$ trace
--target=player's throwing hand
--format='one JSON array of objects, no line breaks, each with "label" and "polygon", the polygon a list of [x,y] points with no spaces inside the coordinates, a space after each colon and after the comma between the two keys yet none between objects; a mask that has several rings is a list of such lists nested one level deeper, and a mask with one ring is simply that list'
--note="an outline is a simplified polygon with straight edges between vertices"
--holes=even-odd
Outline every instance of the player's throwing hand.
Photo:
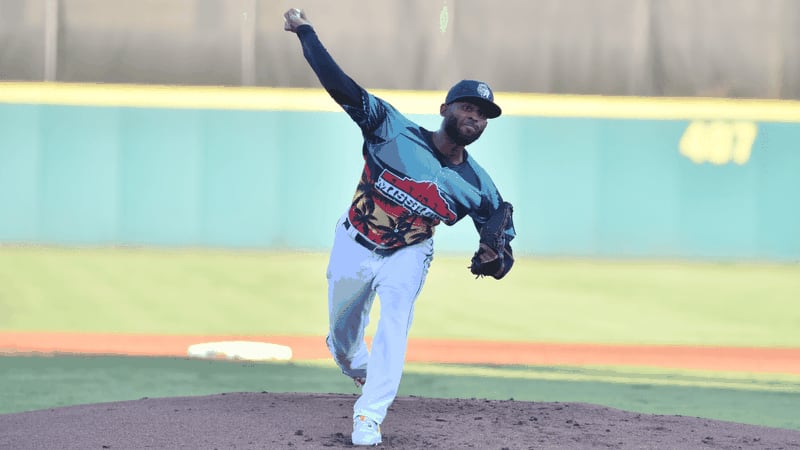
[{"label": "player's throwing hand", "polygon": [[284,15],[285,23],[283,28],[287,31],[296,32],[297,28],[302,25],[306,24],[311,25],[306,16],[305,12],[300,9],[296,8],[292,8],[287,11]]}]

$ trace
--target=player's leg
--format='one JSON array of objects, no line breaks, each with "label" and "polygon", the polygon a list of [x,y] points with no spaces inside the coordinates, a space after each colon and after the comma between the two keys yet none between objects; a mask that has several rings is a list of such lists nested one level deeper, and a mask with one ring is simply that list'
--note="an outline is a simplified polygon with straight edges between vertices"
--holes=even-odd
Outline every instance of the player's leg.
[{"label": "player's leg", "polygon": [[393,255],[383,259],[384,263],[378,271],[375,281],[381,308],[379,321],[373,341],[368,364],[368,376],[361,395],[354,407],[354,416],[363,415],[381,424],[388,408],[396,396],[401,381],[407,344],[407,338],[413,317],[415,301],[424,283],[433,256],[433,246],[432,239],[422,243],[402,249]]},{"label": "player's leg", "polygon": [[329,303],[329,332],[326,343],[335,361],[345,375],[352,377],[365,377],[369,354],[364,339],[364,331],[369,321],[369,315],[375,294],[372,288],[374,276],[374,255],[352,239],[340,224],[337,227],[333,246],[330,256],[327,272]]}]

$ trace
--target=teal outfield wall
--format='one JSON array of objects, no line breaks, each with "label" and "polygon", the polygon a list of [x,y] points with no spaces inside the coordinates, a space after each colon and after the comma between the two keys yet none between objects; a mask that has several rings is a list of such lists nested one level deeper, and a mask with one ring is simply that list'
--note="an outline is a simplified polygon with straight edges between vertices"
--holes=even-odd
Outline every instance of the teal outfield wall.
[{"label": "teal outfield wall", "polygon": [[[326,249],[330,246],[334,224],[349,202],[361,171],[360,132],[342,112],[298,112],[30,105],[0,104],[0,242],[70,245],[146,245]],[[601,257],[650,257],[800,261],[800,123],[698,122],[663,120],[555,118],[510,115],[491,122],[483,138],[471,148],[471,154],[490,171],[504,196],[515,205],[516,251],[526,254]],[[477,242],[472,224],[464,221],[453,227],[439,226],[436,237],[439,251],[471,252]],[[433,115],[411,115],[426,127],[437,128],[440,118]]]}]

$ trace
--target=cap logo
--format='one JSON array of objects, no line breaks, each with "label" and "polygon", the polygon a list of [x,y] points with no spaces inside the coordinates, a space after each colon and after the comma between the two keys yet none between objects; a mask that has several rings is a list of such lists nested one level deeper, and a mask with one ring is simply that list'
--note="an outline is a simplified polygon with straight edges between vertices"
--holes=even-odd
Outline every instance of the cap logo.
[{"label": "cap logo", "polygon": [[491,95],[491,91],[487,84],[483,83],[479,83],[477,87],[477,93],[482,97],[486,99],[489,99]]}]

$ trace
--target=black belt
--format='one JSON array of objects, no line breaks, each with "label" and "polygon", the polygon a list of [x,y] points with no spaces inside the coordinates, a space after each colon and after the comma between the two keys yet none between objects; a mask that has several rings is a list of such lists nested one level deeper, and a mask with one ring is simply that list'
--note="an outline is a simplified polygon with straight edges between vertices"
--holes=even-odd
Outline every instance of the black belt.
[{"label": "black belt", "polygon": [[[381,247],[365,238],[363,235],[357,233],[354,238],[357,243],[374,253],[380,256],[389,256],[395,252],[399,248],[385,248]],[[352,226],[348,219],[345,219],[343,223],[345,229],[349,229]]]}]

